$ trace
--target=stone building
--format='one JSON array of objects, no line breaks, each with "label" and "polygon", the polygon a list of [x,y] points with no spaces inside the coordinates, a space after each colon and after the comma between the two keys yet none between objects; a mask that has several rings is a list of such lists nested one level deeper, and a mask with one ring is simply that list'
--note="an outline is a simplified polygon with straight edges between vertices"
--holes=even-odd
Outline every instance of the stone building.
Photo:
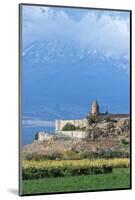
[{"label": "stone building", "polygon": [[[83,119],[79,120],[80,119],[76,120],[56,120],[55,123],[55,130],[56,132],[61,131],[62,131],[63,127],[68,123],[72,124],[76,126],[80,126],[78,127],[82,128],[87,126],[87,119]],[[97,101],[95,101],[97,100],[93,101],[91,108],[91,110],[90,114],[95,115],[96,115],[96,116],[100,114],[99,111],[99,105]]]},{"label": "stone building", "polygon": [[99,113],[99,105],[97,101],[95,100],[92,104],[92,115],[98,115]]},{"label": "stone building", "polygon": [[[111,114],[106,111],[105,113],[101,113],[100,111],[98,102],[96,100],[92,102],[91,110],[88,114],[88,116],[95,116],[99,123],[96,123],[96,126],[90,126],[88,125],[88,121],[86,118],[82,119],[74,120],[56,120],[55,123],[55,133],[61,134],[67,137],[82,139],[90,138],[92,139],[97,138],[101,139],[105,138],[114,138],[114,136],[118,136],[123,134],[127,135],[129,134],[130,126],[130,116],[127,114]],[[52,137],[55,137],[45,132],[39,132],[38,134],[37,141],[41,141],[46,140],[50,142],[52,142],[54,138]],[[69,129],[66,130],[64,129],[66,124],[69,124]],[[109,117],[112,121],[105,120]],[[74,125],[72,130],[71,126],[72,127],[73,126],[70,125]]]}]

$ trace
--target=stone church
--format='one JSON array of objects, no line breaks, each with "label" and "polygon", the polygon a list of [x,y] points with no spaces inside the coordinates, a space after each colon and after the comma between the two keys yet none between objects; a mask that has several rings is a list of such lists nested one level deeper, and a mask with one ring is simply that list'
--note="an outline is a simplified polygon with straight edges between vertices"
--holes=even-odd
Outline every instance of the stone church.
[{"label": "stone church", "polygon": [[[68,123],[72,124],[76,126],[80,126],[78,127],[82,128],[87,126],[87,119],[85,118],[81,120],[56,120],[55,123],[55,131],[57,132],[62,131],[63,127]],[[91,111],[90,114],[96,116],[100,114],[100,108],[98,103],[95,99],[95,102],[94,100],[91,107]]]},{"label": "stone church", "polygon": [[[93,139],[95,138],[102,139],[110,138],[111,139],[117,136],[124,134],[128,137],[130,132],[130,115],[128,114],[112,114],[107,111],[105,113],[101,113],[100,111],[100,107],[97,101],[96,100],[92,103],[91,107],[91,111],[89,112],[87,116],[96,116],[97,120],[98,118],[99,123],[96,124],[96,129],[95,126],[89,126],[89,131],[86,131],[86,127],[88,127],[88,122],[87,118],[86,118],[79,120],[56,120],[55,123],[55,131],[56,135],[58,134],[63,135],[67,137],[73,138],[84,139],[90,138]],[[50,137],[54,137],[49,134],[45,132],[39,132],[38,135],[38,141],[41,141],[50,139]],[[65,124],[66,126],[68,122],[70,124],[68,130],[65,130]],[[73,124],[77,129],[70,128]],[[110,121],[107,120],[109,119]]]}]

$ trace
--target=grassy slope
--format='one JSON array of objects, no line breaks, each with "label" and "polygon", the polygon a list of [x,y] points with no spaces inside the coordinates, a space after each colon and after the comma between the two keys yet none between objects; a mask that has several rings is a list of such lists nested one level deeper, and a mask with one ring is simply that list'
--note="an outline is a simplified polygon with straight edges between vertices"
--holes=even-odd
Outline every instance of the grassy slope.
[{"label": "grassy slope", "polygon": [[125,168],[121,168],[123,169],[115,169],[114,168],[113,173],[109,174],[91,175],[82,176],[66,177],[49,178],[43,179],[31,180],[23,181],[23,194],[41,193],[58,192],[81,191],[79,190],[96,190],[124,188],[129,188],[130,186],[130,178],[129,169]]}]

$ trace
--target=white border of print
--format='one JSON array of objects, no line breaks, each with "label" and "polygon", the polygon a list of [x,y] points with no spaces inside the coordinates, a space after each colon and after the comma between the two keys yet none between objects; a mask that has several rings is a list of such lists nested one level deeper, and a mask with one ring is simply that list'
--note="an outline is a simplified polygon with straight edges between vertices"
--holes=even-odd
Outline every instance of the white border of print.
[{"label": "white border of print", "polygon": [[[1,124],[0,128],[1,136],[0,144],[1,162],[0,166],[1,178],[1,196],[5,199],[17,199],[21,198],[17,195],[18,185],[18,39],[18,3],[35,3],[44,4],[65,5],[85,7],[105,8],[122,9],[131,9],[133,13],[132,14],[132,24],[133,33],[132,38],[133,56],[135,51],[135,0],[99,0],[101,1],[95,0],[67,0],[61,1],[63,0],[31,0],[27,1],[13,0],[5,0],[1,2],[0,11],[1,32],[0,41],[0,53],[1,57],[0,62],[0,76],[1,74],[0,83],[1,98],[0,109],[1,114],[0,117]],[[123,200],[132,199],[135,194],[135,178],[132,178],[133,181],[132,186],[133,190],[121,191],[98,192],[86,193],[64,194],[45,196],[32,196],[29,198],[33,199],[38,198],[38,200],[42,199],[61,200],[70,198],[71,200],[76,199],[98,199],[102,200],[115,199],[121,199]],[[132,103],[135,99],[134,84],[135,86],[135,76],[133,77],[135,73],[134,65],[135,63],[135,59],[132,55],[133,64],[132,65],[132,99],[133,97]],[[135,128],[135,123],[132,123],[132,146],[133,148],[132,153],[132,157],[135,158],[135,136],[134,132]],[[135,103],[132,106],[132,121],[135,122]],[[132,177],[135,177],[135,162],[133,158],[133,168]],[[23,197],[24,199],[29,197]]]}]

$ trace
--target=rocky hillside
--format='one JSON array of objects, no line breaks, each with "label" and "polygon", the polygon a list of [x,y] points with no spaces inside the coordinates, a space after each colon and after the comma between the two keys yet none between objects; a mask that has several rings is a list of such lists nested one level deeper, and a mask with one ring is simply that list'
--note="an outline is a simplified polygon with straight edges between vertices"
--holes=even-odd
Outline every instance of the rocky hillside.
[{"label": "rocky hillside", "polygon": [[98,123],[94,126],[89,127],[89,138],[85,139],[80,139],[68,137],[59,134],[53,135],[46,134],[44,138],[44,140],[40,141],[36,140],[31,144],[24,146],[22,151],[23,159],[30,159],[34,157],[38,158],[39,157],[46,156],[50,158],[56,159],[60,157],[68,158],[72,159],[77,156],[80,156],[80,153],[83,153],[84,158],[86,155],[86,158],[92,154],[99,156],[99,155],[106,156],[106,155],[120,157],[128,157],[130,152],[130,122],[129,118],[125,118],[127,119],[121,119],[117,121],[112,122],[106,122]]},{"label": "rocky hillside", "polygon": [[102,140],[107,139],[113,141],[120,140],[122,138],[129,138],[130,130],[130,119],[128,118],[123,118],[119,119],[113,119],[107,122],[108,121],[103,121],[99,123],[95,123],[90,126],[89,127],[87,131],[89,132],[89,138],[93,139],[97,139],[95,138]]}]

